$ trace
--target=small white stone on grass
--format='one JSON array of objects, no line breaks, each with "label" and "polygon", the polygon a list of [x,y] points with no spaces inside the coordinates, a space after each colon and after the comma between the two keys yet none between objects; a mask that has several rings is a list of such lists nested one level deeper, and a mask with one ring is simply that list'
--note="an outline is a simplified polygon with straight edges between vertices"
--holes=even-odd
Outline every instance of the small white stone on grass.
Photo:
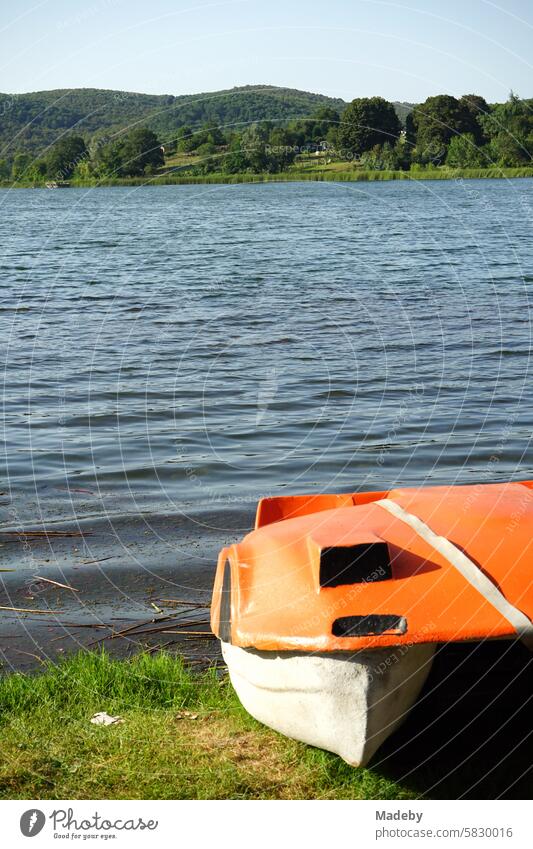
[{"label": "small white stone on grass", "polygon": [[111,716],[105,712],[100,712],[95,714],[94,714],[90,720],[91,724],[106,726],[120,724],[124,723],[124,719],[119,716]]}]

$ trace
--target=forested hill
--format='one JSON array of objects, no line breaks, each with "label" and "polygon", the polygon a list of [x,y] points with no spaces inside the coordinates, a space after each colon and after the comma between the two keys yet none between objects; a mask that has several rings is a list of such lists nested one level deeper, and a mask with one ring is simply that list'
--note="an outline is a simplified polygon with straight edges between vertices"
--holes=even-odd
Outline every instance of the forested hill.
[{"label": "forested hill", "polygon": [[55,90],[16,95],[0,94],[0,155],[7,156],[20,149],[39,155],[66,130],[72,130],[84,136],[109,135],[113,132],[140,123],[153,129],[163,141],[173,139],[176,129],[186,124],[194,128],[206,123],[239,130],[251,122],[263,120],[283,121],[312,115],[320,106],[328,106],[342,112],[346,105],[343,100],[292,89],[267,86],[247,86],[223,91],[180,96],[164,95],[152,95],[97,89]]},{"label": "forested hill", "polygon": [[[265,120],[280,122],[312,115],[318,108],[328,106],[341,113],[347,105],[343,100],[293,89],[259,85],[192,95],[152,95],[100,89],[65,89],[14,95],[0,94],[0,156],[12,156],[18,149],[39,156],[66,131],[71,130],[85,137],[106,136],[137,123],[148,126],[155,131],[163,142],[173,139],[177,129],[185,125],[195,128],[207,123],[229,129],[241,130],[251,122]],[[410,104],[394,104],[402,121],[410,108]]]}]

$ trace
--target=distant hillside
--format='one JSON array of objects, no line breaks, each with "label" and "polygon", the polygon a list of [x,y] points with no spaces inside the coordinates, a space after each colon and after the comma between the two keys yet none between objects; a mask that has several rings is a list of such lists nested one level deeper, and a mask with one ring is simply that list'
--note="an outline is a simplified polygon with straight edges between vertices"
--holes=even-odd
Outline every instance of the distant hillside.
[{"label": "distant hillside", "polygon": [[402,124],[405,124],[406,117],[414,108],[415,104],[406,102],[394,102],[395,110]]},{"label": "distant hillside", "polygon": [[[293,89],[259,85],[241,87],[223,91],[180,96],[156,95],[97,89],[55,90],[16,95],[0,94],[0,157],[8,157],[18,150],[24,150],[36,155],[41,153],[67,131],[75,131],[88,138],[94,136],[109,136],[135,124],[147,125],[158,133],[163,142],[174,138],[176,129],[186,124],[194,128],[207,122],[213,125],[240,128],[249,123],[261,120],[284,121],[313,114],[321,106],[328,106],[341,112],[347,105],[343,100]],[[396,104],[402,121],[411,105]]]}]

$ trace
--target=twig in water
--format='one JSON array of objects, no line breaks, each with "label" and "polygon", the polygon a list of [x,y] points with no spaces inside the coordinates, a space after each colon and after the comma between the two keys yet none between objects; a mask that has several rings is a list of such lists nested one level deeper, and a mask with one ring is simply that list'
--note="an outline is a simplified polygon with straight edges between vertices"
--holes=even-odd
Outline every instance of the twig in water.
[{"label": "twig in water", "polygon": [[157,645],[145,649],[143,653],[150,654],[162,649],[167,644],[157,644]]},{"label": "twig in water", "polygon": [[13,649],[14,652],[32,657],[37,660],[44,666],[46,665],[45,660],[44,662],[42,658],[35,654],[21,650]]},{"label": "twig in water", "polygon": [[[182,627],[186,627],[205,624],[209,624],[209,622],[191,622],[175,623],[171,622],[167,625],[164,625],[163,628],[154,628],[148,629],[141,631],[136,631],[128,636],[142,636],[146,634],[158,633],[159,632],[166,633],[165,628],[175,624]],[[179,630],[176,630],[171,633],[183,633]]]},{"label": "twig in water", "polygon": [[70,586],[38,575],[34,575],[33,578],[56,586],[62,588],[75,592],[79,592],[79,590]]},{"label": "twig in water", "polygon": [[31,609],[12,607],[4,606],[0,606],[0,610],[3,610],[15,612],[27,613],[43,615],[61,615],[64,611],[45,610]]},{"label": "twig in water", "polygon": [[166,634],[181,635],[202,636],[212,638],[216,637],[212,632],[193,631],[189,631],[167,630],[162,630],[161,633]]},{"label": "twig in water", "polygon": [[79,623],[61,622],[57,624],[66,628],[104,628],[108,629],[112,627],[112,626],[106,624],[98,623]]},{"label": "twig in water", "polygon": [[207,608],[211,605],[208,603],[195,602],[178,599],[156,599],[158,601],[165,604],[177,604],[190,606],[195,607],[203,607]]},{"label": "twig in water", "polygon": [[[141,623],[137,623],[119,631],[114,632],[87,644],[87,647],[94,645],[108,639],[113,639],[117,637],[121,637],[137,629],[156,622],[159,622],[173,618],[173,613],[155,620],[154,618]],[[112,629],[112,625],[108,627]]]},{"label": "twig in water", "polygon": [[21,530],[15,531],[0,531],[0,535],[4,535],[12,537],[23,538],[42,538],[55,537],[59,538],[74,537],[81,537],[92,534],[92,532],[72,531],[31,530],[22,528]]},{"label": "twig in water", "polygon": [[106,561],[110,559],[113,559],[114,556],[107,556],[107,557],[96,559],[85,561],[81,561],[81,565],[89,565]]},{"label": "twig in water", "polygon": [[56,489],[61,490],[59,491],[73,492],[84,493],[93,495],[97,494],[95,492],[87,489],[79,488],[56,487]]}]

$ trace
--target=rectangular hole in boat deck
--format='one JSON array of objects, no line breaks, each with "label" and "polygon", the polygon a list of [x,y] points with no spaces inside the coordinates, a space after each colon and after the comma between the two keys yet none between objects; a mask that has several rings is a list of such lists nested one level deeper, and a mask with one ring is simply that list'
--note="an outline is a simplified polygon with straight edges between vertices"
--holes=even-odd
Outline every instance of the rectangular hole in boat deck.
[{"label": "rectangular hole in boat deck", "polygon": [[374,615],[358,616],[350,616],[338,618],[333,622],[332,631],[333,635],[339,637],[356,637],[382,635],[387,634],[402,635],[406,633],[407,629],[407,620],[403,616],[379,614]]},{"label": "rectangular hole in boat deck", "polygon": [[339,546],[323,548],[320,557],[320,587],[333,587],[350,584],[382,581],[392,579],[392,573],[388,547],[386,542],[377,542],[346,546]]}]

